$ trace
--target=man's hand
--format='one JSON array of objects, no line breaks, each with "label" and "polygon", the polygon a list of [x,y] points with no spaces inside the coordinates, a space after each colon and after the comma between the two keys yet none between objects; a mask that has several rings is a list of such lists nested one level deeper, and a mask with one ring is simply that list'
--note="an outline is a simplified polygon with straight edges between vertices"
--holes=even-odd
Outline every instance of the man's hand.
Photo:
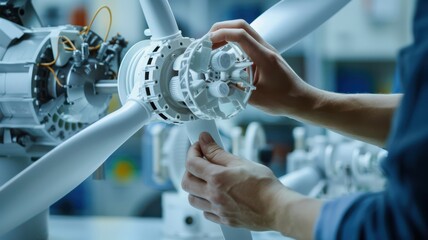
[{"label": "man's hand", "polygon": [[279,182],[270,169],[260,164],[239,158],[225,151],[217,145],[209,134],[202,133],[198,142],[191,146],[186,165],[186,172],[182,182],[183,189],[189,193],[189,201],[191,205],[203,211],[206,218],[216,223],[245,228],[258,231],[269,230],[279,231],[283,234],[301,239],[312,239],[312,231],[321,206],[320,201],[307,198],[286,188]]},{"label": "man's hand", "polygon": [[338,94],[321,90],[313,87],[303,81],[289,66],[277,51],[262,39],[249,24],[242,20],[234,20],[217,23],[211,28],[211,38],[214,48],[221,46],[229,42],[237,42],[254,62],[254,83],[257,88],[253,92],[249,102],[256,107],[262,110],[273,114],[284,115],[309,123],[319,125],[383,147],[389,134],[393,114],[401,100],[401,95],[361,94]]},{"label": "man's hand", "polygon": [[241,159],[226,152],[216,144],[209,134],[204,133],[200,135],[200,140],[190,148],[186,167],[187,171],[183,179],[182,184],[183,189],[189,193],[189,201],[191,205],[203,211],[206,218],[214,222],[239,227],[243,227],[255,230],[266,230],[271,229],[275,223],[275,214],[278,210],[277,207],[281,192],[285,189],[281,183],[275,177],[270,169],[262,165],[249,161]]},{"label": "man's hand", "polygon": [[315,89],[303,81],[289,66],[275,49],[262,39],[260,35],[246,22],[242,20],[233,20],[214,24],[210,31],[214,49],[229,42],[234,42],[238,43],[251,59],[254,63],[253,69],[254,71],[254,82],[256,89],[252,94],[250,101],[251,104],[267,112],[274,114],[289,114],[295,111],[309,108],[313,102],[315,97]]}]

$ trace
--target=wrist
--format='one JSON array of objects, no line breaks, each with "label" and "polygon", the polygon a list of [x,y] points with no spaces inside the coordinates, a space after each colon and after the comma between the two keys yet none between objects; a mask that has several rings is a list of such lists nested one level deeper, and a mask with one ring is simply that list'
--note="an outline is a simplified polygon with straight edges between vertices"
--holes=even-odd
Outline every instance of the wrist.
[{"label": "wrist", "polygon": [[279,191],[278,191],[273,204],[274,213],[272,229],[279,232],[284,235],[298,239],[311,239],[316,220],[317,220],[322,204],[321,200],[312,199],[292,191],[284,187]]},{"label": "wrist", "polygon": [[273,230],[280,232],[284,235],[289,236],[291,231],[292,225],[290,219],[293,218],[289,215],[291,215],[292,209],[296,202],[300,201],[302,197],[301,195],[291,191],[284,186],[280,191],[277,191],[273,204],[272,203],[273,209],[273,217],[274,221],[272,226]]},{"label": "wrist", "polygon": [[323,99],[325,98],[326,92],[316,88],[306,83],[302,81],[297,84],[289,91],[288,96],[284,99],[282,104],[283,106],[284,114],[293,117],[293,116],[297,117],[303,114],[311,111],[318,108]]}]

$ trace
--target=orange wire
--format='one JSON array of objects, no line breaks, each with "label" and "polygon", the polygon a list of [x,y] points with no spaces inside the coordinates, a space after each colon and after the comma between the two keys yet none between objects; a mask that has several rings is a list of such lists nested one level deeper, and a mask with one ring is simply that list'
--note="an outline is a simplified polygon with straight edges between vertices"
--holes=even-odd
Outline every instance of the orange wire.
[{"label": "orange wire", "polygon": [[103,9],[106,9],[108,12],[110,18],[109,19],[109,23],[108,27],[107,32],[104,38],[104,42],[106,42],[110,33],[113,20],[112,12],[110,8],[109,7],[105,5],[105,6],[100,7],[96,12],[93,17],[88,27],[84,27],[84,33],[87,34],[88,34],[92,27],[92,26],[98,15]]},{"label": "orange wire", "polygon": [[77,50],[77,49],[70,39],[68,37],[64,36],[59,36],[58,40],[57,51],[57,55],[53,61],[46,63],[41,63],[39,64],[40,66],[49,67],[55,64],[59,57],[59,45],[60,47],[59,41],[62,39],[66,41],[71,47],[72,50]]},{"label": "orange wire", "polygon": [[60,81],[57,75],[54,70],[51,66],[45,66],[53,75],[54,78],[56,82],[60,87],[64,87],[64,86]]}]

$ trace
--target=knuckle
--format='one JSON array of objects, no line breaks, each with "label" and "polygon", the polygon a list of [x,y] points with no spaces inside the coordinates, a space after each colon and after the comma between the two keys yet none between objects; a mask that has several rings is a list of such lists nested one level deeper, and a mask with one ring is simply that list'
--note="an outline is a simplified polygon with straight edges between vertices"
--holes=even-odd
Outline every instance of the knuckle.
[{"label": "knuckle", "polygon": [[243,38],[247,36],[247,34],[246,30],[245,30],[241,28],[242,29],[238,29],[237,31],[237,35],[241,38]]},{"label": "knuckle", "polygon": [[189,191],[189,188],[190,186],[187,179],[185,178],[187,177],[184,177],[181,183],[181,186],[183,190],[188,191]]},{"label": "knuckle", "polygon": [[235,219],[229,217],[226,217],[222,218],[222,223],[229,226],[234,227],[238,227],[239,224],[238,223]]},{"label": "knuckle", "polygon": [[192,168],[194,160],[193,158],[189,158],[185,163],[185,168],[188,170]]},{"label": "knuckle", "polygon": [[220,28],[221,24],[218,22],[217,22],[213,24],[211,30],[215,30]]},{"label": "knuckle", "polygon": [[213,159],[217,158],[222,156],[222,154],[224,151],[222,148],[217,145],[213,145],[215,144],[212,145],[208,147],[206,157]]},{"label": "knuckle", "polygon": [[213,187],[217,189],[221,189],[224,185],[225,182],[224,175],[223,173],[214,173],[210,178],[210,182]]},{"label": "knuckle", "polygon": [[213,222],[220,223],[221,223],[219,219],[216,217],[215,217],[211,214],[207,212],[204,212],[203,214],[206,219]]},{"label": "knuckle", "polygon": [[195,206],[197,201],[196,197],[192,195],[189,194],[188,197],[188,202],[191,204],[189,205]]},{"label": "knuckle", "polygon": [[216,30],[217,34],[221,36],[223,36],[227,35],[228,30],[223,28],[218,28],[218,30]]},{"label": "knuckle", "polygon": [[245,28],[249,25],[248,24],[244,19],[238,19],[237,22],[237,26],[240,28]]},{"label": "knuckle", "polygon": [[268,51],[266,54],[266,57],[268,61],[272,64],[273,63],[277,63],[278,59],[278,57],[276,53],[272,51]]},{"label": "knuckle", "polygon": [[213,192],[212,194],[211,192],[210,200],[215,204],[220,205],[224,205],[225,203],[225,199],[224,195],[218,192]]},{"label": "knuckle", "polygon": [[226,219],[228,215],[227,211],[222,207],[220,207],[216,212],[219,217],[224,218]]}]

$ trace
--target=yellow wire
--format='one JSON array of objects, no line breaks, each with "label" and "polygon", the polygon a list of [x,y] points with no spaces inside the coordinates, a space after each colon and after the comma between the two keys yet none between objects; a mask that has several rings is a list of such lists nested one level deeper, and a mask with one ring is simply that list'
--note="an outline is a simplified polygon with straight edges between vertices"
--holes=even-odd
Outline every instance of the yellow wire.
[{"label": "yellow wire", "polygon": [[54,70],[51,66],[45,66],[53,75],[54,78],[56,82],[60,87],[64,87],[64,86],[60,81],[57,75]]},{"label": "yellow wire", "polygon": [[[47,68],[53,75],[55,80],[59,86],[64,87],[59,80],[57,75],[54,70],[51,66],[55,64],[59,57],[59,43],[60,39],[66,40],[65,41],[65,43],[69,44],[70,47],[65,47],[66,52],[67,51],[73,51],[77,50],[77,49],[73,43],[68,37],[64,36],[60,36],[58,40],[57,53],[58,53],[54,60],[48,63],[40,63],[39,65]],[[92,26],[98,15],[103,9],[107,9],[109,16],[109,23],[108,27],[107,32],[103,40],[105,42],[106,42],[110,33],[112,25],[113,19],[112,13],[111,9],[107,6],[103,6],[98,9],[97,10],[90,22],[89,26],[85,26],[81,32],[79,33],[81,34],[86,33],[84,34],[88,34],[92,27]],[[101,47],[100,43],[98,46],[88,48],[91,50],[97,50]]]},{"label": "yellow wire", "polygon": [[[73,43],[68,37],[64,36],[59,36],[58,41],[57,51],[57,55],[54,60],[48,63],[40,63],[39,66],[42,66],[47,68],[53,75],[56,82],[60,87],[64,87],[64,86],[60,81],[57,75],[52,67],[55,64],[59,57],[59,50],[60,40],[65,40],[65,43],[67,43],[71,46],[70,49],[73,50],[77,50],[77,49]],[[64,44],[64,42],[61,43]]]},{"label": "yellow wire", "polygon": [[90,51],[97,50],[101,47],[101,44],[98,45],[93,47],[89,47],[89,49]]},{"label": "yellow wire", "polygon": [[41,63],[39,64],[40,66],[49,67],[55,64],[59,57],[59,41],[62,39],[66,41],[71,47],[70,49],[73,50],[77,50],[77,49],[70,39],[68,37],[64,36],[59,36],[58,40],[57,51],[57,55],[54,60],[48,63]]},{"label": "yellow wire", "polygon": [[[65,50],[69,51],[73,51],[77,50],[77,49],[73,43],[69,38],[65,36],[61,36],[61,38],[65,40],[65,43],[69,43],[67,44],[71,47],[66,47]],[[64,45],[64,42],[63,43]]]},{"label": "yellow wire", "polygon": [[107,6],[106,5],[101,7],[100,7],[96,12],[93,17],[89,25],[89,26],[84,28],[84,33],[87,34],[88,34],[92,27],[92,26],[98,15],[103,9],[106,9],[108,11],[109,15],[109,23],[107,32],[104,38],[104,42],[106,42],[110,33],[113,20],[113,17],[111,9]]}]

